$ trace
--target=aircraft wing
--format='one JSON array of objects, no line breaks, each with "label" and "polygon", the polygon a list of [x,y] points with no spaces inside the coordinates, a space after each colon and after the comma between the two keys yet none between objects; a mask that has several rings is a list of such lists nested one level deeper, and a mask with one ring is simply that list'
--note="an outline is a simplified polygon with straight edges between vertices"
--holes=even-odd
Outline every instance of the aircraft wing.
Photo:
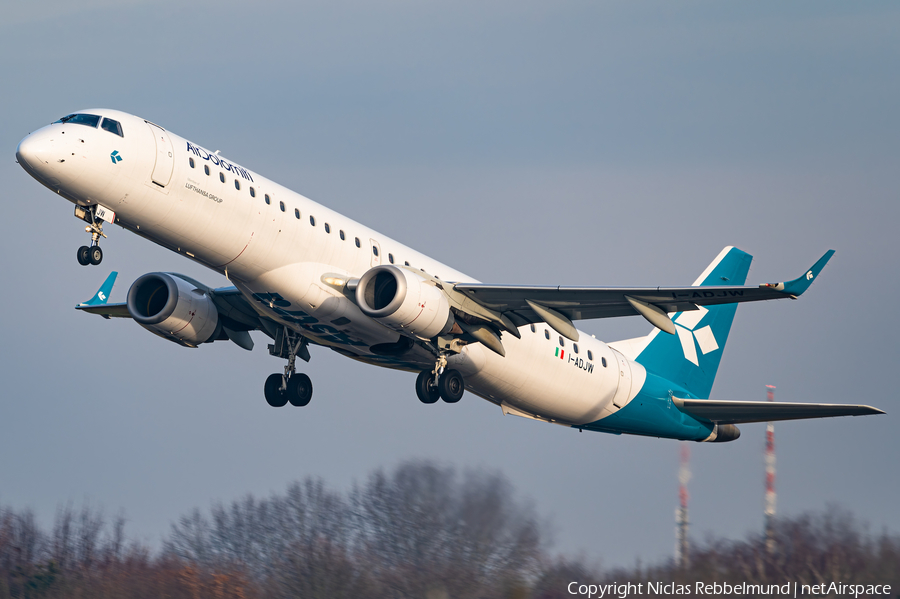
[{"label": "aircraft wing", "polygon": [[116,303],[114,304],[88,305],[83,304],[75,305],[76,309],[89,313],[99,315],[105,318],[132,318],[125,303]]},{"label": "aircraft wing", "polygon": [[796,279],[780,283],[764,284],[757,287],[739,286],[660,287],[650,288],[554,287],[504,286],[482,284],[458,283],[452,288],[488,309],[504,315],[519,326],[530,323],[545,322],[564,336],[578,340],[571,321],[576,320],[641,315],[663,331],[674,334],[675,328],[667,314],[696,310],[699,306],[779,299],[795,299],[806,291],[835,252],[829,249],[808,271]]},{"label": "aircraft wing", "polygon": [[[275,329],[271,327],[265,327],[261,321],[259,314],[255,312],[241,292],[233,286],[213,289],[183,275],[175,275],[188,281],[207,292],[216,305],[220,317],[225,317],[231,333],[226,338],[234,339],[239,331],[246,331],[259,330],[270,331]],[[96,294],[90,299],[75,306],[78,310],[107,318],[132,318],[125,303],[107,303],[118,273],[113,270],[107,278]]]},{"label": "aircraft wing", "polygon": [[818,404],[750,401],[730,401],[673,398],[672,402],[682,411],[718,424],[731,424],[843,416],[853,416],[879,414],[885,414],[881,410],[865,405],[841,404]]}]

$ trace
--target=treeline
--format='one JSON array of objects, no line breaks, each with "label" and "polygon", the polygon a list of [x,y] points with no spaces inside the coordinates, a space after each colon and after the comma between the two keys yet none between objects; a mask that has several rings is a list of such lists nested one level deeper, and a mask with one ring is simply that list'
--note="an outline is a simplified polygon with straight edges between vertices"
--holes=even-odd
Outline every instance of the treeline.
[{"label": "treeline", "polygon": [[429,463],[411,462],[386,473],[380,470],[346,493],[335,492],[318,479],[307,479],[267,498],[248,497],[187,514],[174,523],[158,552],[126,537],[124,517],[107,518],[97,509],[66,506],[59,510],[49,531],[40,528],[33,513],[0,507],[0,599],[87,598],[253,599],[257,598],[390,599],[553,599],[569,597],[569,582],[589,584],[718,581],[770,584],[835,582],[891,585],[900,591],[900,537],[883,532],[874,536],[850,515],[839,510],[778,521],[774,552],[758,537],[735,541],[710,538],[693,549],[689,567],[679,568],[670,562],[645,567],[605,570],[574,558],[550,557],[547,528],[530,505],[520,499],[501,475],[479,471],[461,472]]}]

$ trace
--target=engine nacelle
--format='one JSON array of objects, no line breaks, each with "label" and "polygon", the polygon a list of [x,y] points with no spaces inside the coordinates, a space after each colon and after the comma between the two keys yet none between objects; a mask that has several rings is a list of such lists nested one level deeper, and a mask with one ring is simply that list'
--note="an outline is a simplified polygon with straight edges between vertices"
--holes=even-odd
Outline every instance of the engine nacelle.
[{"label": "engine nacelle", "polygon": [[360,278],[356,291],[356,302],[363,313],[387,327],[407,335],[425,339],[429,339],[449,331],[455,322],[447,296],[428,279],[422,277],[411,271],[394,266],[384,265],[371,268]]},{"label": "engine nacelle", "polygon": [[147,329],[165,338],[187,346],[195,346],[213,339],[217,335],[218,311],[212,299],[206,291],[176,275],[156,272],[143,275],[134,282],[129,290],[127,298],[127,309],[134,320]]}]

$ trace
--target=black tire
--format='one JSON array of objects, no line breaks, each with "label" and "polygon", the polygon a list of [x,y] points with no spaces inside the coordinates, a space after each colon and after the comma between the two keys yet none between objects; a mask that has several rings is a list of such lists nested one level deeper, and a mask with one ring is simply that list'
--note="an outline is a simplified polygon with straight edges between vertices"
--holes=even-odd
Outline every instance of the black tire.
[{"label": "black tire", "polygon": [[102,262],[103,256],[102,249],[98,246],[92,246],[89,250],[89,260],[92,265],[98,265]]},{"label": "black tire", "polygon": [[90,248],[87,246],[81,246],[77,251],[77,260],[82,266],[86,266],[90,264]]},{"label": "black tire", "polygon": [[283,378],[281,374],[275,373],[266,378],[264,389],[265,397],[268,404],[273,407],[282,407],[286,405],[288,401],[288,396],[281,388]]},{"label": "black tire", "polygon": [[434,374],[430,371],[422,371],[418,376],[416,382],[416,393],[421,402],[427,404],[433,404],[441,397],[438,389],[434,384]]},{"label": "black tire", "polygon": [[440,376],[438,387],[441,398],[447,403],[455,403],[459,401],[463,395],[465,388],[463,377],[456,369],[451,369],[446,371]]},{"label": "black tire", "polygon": [[306,374],[300,373],[295,373],[288,381],[286,393],[286,397],[292,406],[299,407],[308,405],[312,397],[313,391],[311,380]]}]

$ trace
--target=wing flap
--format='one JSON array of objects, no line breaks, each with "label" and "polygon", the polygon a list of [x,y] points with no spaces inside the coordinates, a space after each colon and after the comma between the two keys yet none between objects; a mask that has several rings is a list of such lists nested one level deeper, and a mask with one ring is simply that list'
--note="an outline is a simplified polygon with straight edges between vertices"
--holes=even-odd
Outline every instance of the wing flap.
[{"label": "wing flap", "polygon": [[682,411],[718,424],[731,424],[844,416],[854,416],[878,414],[885,414],[882,410],[865,405],[843,404],[822,404],[748,401],[734,401],[683,399],[672,397],[673,403]]}]

